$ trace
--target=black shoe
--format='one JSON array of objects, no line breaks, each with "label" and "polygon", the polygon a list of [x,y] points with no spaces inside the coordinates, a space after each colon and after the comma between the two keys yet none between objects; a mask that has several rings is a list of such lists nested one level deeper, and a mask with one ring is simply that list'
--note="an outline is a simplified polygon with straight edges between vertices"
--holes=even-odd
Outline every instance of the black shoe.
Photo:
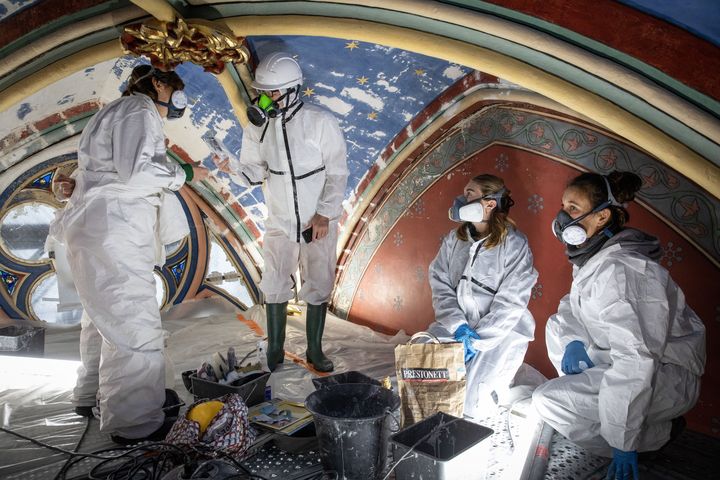
[{"label": "black shoe", "polygon": [[179,414],[180,408],[186,404],[180,399],[178,394],[174,390],[165,388],[165,400],[162,408],[164,412],[166,417],[177,417]]},{"label": "black shoe", "polygon": [[111,435],[111,440],[115,443],[122,445],[130,445],[148,441],[151,442],[160,442],[164,440],[177,419],[176,417],[166,417],[162,425],[155,431],[144,437],[131,439],[117,435]]},{"label": "black shoe", "polygon": [[77,406],[74,408],[74,412],[78,415],[83,417],[90,418],[94,417],[93,408],[95,407],[89,406]]},{"label": "black shoe", "polygon": [[650,463],[659,459],[662,451],[682,434],[686,426],[686,419],[682,416],[676,418],[671,421],[671,431],[669,440],[657,450],[641,452],[638,455],[638,461],[642,463]]}]

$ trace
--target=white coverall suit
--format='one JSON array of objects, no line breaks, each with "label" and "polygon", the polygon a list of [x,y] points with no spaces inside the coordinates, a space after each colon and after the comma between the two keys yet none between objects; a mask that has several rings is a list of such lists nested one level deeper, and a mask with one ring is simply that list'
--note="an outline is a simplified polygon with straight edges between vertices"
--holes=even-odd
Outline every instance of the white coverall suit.
[{"label": "white coverall suit", "polygon": [[483,245],[485,239],[464,241],[458,239],[454,230],[446,236],[436,257],[429,267],[429,278],[436,321],[427,329],[442,341],[454,342],[453,333],[465,322],[481,337],[473,342],[479,353],[467,364],[467,385],[464,415],[480,420],[490,413],[488,409],[494,407],[493,393],[502,400],[524,358],[529,343],[534,337],[535,321],[527,306],[538,275],[533,266],[533,259],[526,237],[514,228],[509,228],[506,239],[498,245],[489,249]]},{"label": "white coverall suit", "polygon": [[574,265],[571,292],[561,300],[557,314],[550,317],[546,329],[548,354],[557,371],[561,373],[561,361],[567,344],[575,340],[582,341],[594,366],[579,374],[562,376],[537,387],[532,400],[544,420],[567,438],[594,453],[611,457],[611,447],[625,451],[655,451],[668,441],[672,420],[688,411],[696,402],[705,362],[705,329],[702,322],[686,303],[682,292],[670,277],[668,271],[656,262],[661,251],[656,239],[634,229],[625,229],[614,236],[580,268]]},{"label": "white coverall suit", "polygon": [[[76,186],[66,207],[58,216],[51,230],[52,234],[67,245],[68,259],[84,310],[80,343],[82,366],[74,395],[75,405],[94,406],[97,387],[101,415],[100,430],[129,438],[141,438],[157,430],[164,421],[165,380],[162,331],[152,266],[162,261],[162,242],[158,241],[158,215],[164,189],[179,190],[187,177],[181,166],[167,158],[163,130],[163,122],[152,99],[139,93],[113,101],[94,116],[82,133],[78,150],[78,168],[74,174]],[[100,357],[98,386],[93,382],[98,353]]]},{"label": "white coverall suit", "polygon": [[[233,170],[239,174],[238,179],[247,187],[262,185],[268,211],[263,247],[265,265],[260,287],[264,294],[266,302],[274,304],[286,302],[293,297],[291,276],[300,268],[303,284],[297,297],[315,306],[328,302],[334,283],[338,221],[341,214],[348,173],[346,162],[346,144],[336,118],[328,111],[312,104],[305,104],[293,115],[296,105],[289,108],[288,117],[293,116],[283,125],[282,116],[267,120],[269,125],[261,144],[260,140],[264,129],[250,124],[244,129],[240,158]],[[316,213],[330,219],[327,237],[306,244],[300,234]]]}]

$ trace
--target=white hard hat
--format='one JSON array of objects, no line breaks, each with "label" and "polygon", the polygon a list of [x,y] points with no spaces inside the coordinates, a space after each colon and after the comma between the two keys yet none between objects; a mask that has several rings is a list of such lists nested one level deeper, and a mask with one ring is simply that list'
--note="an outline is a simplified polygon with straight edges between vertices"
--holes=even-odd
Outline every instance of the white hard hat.
[{"label": "white hard hat", "polygon": [[290,88],[303,83],[302,71],[298,63],[290,54],[283,52],[274,52],[264,58],[259,64],[255,72],[255,78],[251,85],[258,90],[269,91]]}]

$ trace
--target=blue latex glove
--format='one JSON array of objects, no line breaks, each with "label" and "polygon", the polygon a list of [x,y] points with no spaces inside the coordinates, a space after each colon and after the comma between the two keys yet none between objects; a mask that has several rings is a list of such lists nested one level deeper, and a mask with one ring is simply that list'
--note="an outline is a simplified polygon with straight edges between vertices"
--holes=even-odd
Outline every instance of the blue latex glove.
[{"label": "blue latex glove", "polygon": [[[590,359],[585,349],[584,344],[580,341],[576,340],[569,343],[566,347],[561,363],[561,368],[562,372],[568,375],[581,373],[586,368],[590,368],[594,367],[594,363]],[[581,368],[580,363],[582,360],[588,367]]]},{"label": "blue latex glove", "polygon": [[480,337],[467,323],[463,324],[455,331],[454,336],[455,340],[464,344],[465,353],[464,354],[464,360],[467,364],[477,354],[477,350],[474,346],[472,340],[475,339],[480,340]]},{"label": "blue latex glove", "polygon": [[624,451],[613,448],[613,459],[609,467],[606,480],[639,480],[638,455],[637,451]]}]

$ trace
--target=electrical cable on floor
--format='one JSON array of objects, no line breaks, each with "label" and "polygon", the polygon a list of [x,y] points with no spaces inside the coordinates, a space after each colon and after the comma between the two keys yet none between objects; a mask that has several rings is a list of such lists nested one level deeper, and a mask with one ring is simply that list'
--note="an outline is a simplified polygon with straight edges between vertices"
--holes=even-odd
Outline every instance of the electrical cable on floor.
[{"label": "electrical cable on floor", "polygon": [[[94,417],[87,417],[86,420],[87,420],[83,431],[73,451],[73,452],[77,453],[79,449],[89,430],[90,424]],[[67,463],[71,461],[72,457],[69,457],[65,462],[54,478],[54,480],[61,480],[61,472],[65,471]]]},{"label": "electrical cable on floor", "polygon": [[[91,480],[114,480],[140,478],[147,480],[160,480],[172,469],[179,465],[185,465],[189,470],[194,460],[182,449],[175,445],[163,442],[152,442],[136,446],[120,447],[113,447],[97,451],[96,453],[127,450],[122,454],[106,458],[101,462],[91,468],[86,477]],[[64,474],[74,465],[84,459],[79,456],[72,460]],[[119,464],[113,468],[107,467],[114,462]],[[59,480],[65,480],[64,476]]]},{"label": "electrical cable on floor", "polygon": [[13,430],[2,427],[0,427],[0,431],[5,432],[31,442],[35,444],[51,450],[73,456],[83,456],[105,460],[111,457],[105,457],[88,453],[75,452],[48,444],[22,434]]},{"label": "electrical cable on floor", "polygon": [[[193,460],[184,450],[175,445],[163,442],[154,442],[136,446],[121,446],[104,449],[89,453],[72,451],[48,444],[6,428],[0,426],[0,430],[28,441],[50,450],[59,452],[70,456],[56,476],[56,480],[66,480],[67,473],[74,465],[87,458],[102,460],[99,464],[92,468],[85,478],[92,480],[114,480],[140,478],[147,480],[159,480],[175,465],[190,465]],[[99,469],[114,461],[123,461],[119,466],[111,470],[100,473]],[[100,454],[107,452],[124,452],[117,455],[108,456]],[[169,458],[173,458],[173,455],[181,460],[168,463]],[[138,472],[143,472],[144,476],[136,477]],[[117,476],[127,472],[127,476]]]}]

